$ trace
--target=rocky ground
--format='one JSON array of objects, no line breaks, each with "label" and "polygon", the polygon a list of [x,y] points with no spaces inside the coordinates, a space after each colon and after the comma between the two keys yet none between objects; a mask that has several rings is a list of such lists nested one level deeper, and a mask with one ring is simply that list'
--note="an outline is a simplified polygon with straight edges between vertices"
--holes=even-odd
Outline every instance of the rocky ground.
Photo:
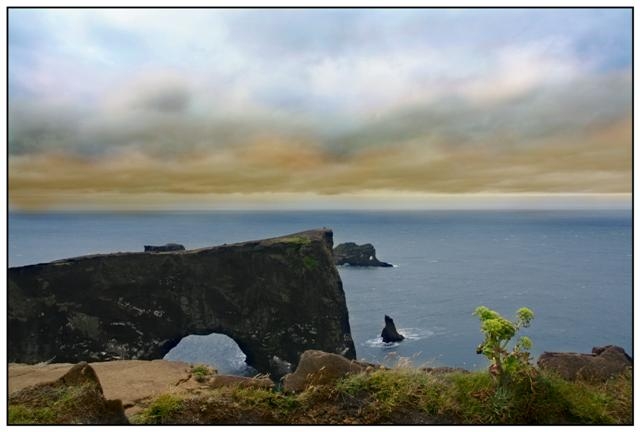
[{"label": "rocky ground", "polygon": [[[202,385],[194,379],[191,366],[187,363],[163,360],[144,361],[140,360],[124,360],[118,361],[89,363],[99,378],[106,400],[118,399],[122,401],[127,416],[137,413],[145,402],[161,394],[170,393],[188,393],[196,390]],[[54,381],[66,374],[73,365],[68,363],[52,364],[41,363],[36,365],[16,364],[9,364],[8,386],[10,394],[30,386]]]}]

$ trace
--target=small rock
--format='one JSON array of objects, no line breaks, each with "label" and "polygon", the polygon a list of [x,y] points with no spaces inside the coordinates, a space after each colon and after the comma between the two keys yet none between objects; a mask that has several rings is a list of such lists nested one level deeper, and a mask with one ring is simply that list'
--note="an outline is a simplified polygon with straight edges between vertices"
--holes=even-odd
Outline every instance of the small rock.
[{"label": "small rock", "polygon": [[290,362],[283,360],[277,356],[272,356],[269,362],[272,374],[276,379],[285,375],[292,372],[292,366]]}]

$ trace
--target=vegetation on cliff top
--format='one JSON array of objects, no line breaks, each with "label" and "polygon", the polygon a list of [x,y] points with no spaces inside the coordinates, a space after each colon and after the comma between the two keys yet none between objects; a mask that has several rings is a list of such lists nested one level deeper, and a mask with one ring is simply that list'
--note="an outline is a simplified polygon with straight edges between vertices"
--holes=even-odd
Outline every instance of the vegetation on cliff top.
[{"label": "vegetation on cliff top", "polygon": [[168,424],[450,424],[632,424],[632,384],[630,372],[611,379],[605,383],[568,382],[549,372],[540,371],[529,385],[516,388],[504,388],[487,372],[430,374],[415,368],[396,368],[347,376],[333,385],[313,386],[298,394],[287,394],[271,390],[229,387],[209,390],[197,395],[163,395],[152,401],[145,410],[130,420],[135,423]]},{"label": "vegetation on cliff top", "polygon": [[[310,385],[301,393],[286,393],[279,390],[236,386],[209,388],[204,384],[196,393],[164,394],[146,403],[146,408],[129,418],[130,423],[147,424],[633,424],[632,383],[630,370],[604,381],[567,381],[549,370],[535,368],[531,363],[528,351],[532,342],[523,336],[510,351],[507,346],[520,328],[529,326],[534,314],[527,308],[518,309],[514,322],[483,306],[474,312],[479,318],[485,339],[477,349],[491,361],[490,370],[478,372],[421,369],[412,367],[405,360],[392,369],[375,369],[346,376],[328,385]],[[31,395],[28,399],[15,398],[9,407],[9,423],[76,423],[90,418],[91,407],[81,403],[86,392],[80,387],[54,395],[49,387],[45,386],[42,394]],[[197,381],[203,383],[214,371],[205,365],[194,365],[190,371]],[[88,390],[95,392],[95,386]]]}]

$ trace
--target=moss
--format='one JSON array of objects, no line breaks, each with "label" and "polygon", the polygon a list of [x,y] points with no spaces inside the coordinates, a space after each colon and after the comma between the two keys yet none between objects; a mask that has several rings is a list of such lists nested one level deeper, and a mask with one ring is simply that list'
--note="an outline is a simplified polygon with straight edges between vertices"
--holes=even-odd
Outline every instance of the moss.
[{"label": "moss", "polygon": [[304,266],[309,270],[313,270],[318,267],[319,263],[318,262],[314,257],[308,256],[304,256],[303,259]]},{"label": "moss", "polygon": [[280,238],[279,237],[278,241],[286,243],[289,243],[299,245],[307,245],[311,243],[311,239],[305,236],[301,236],[293,235],[295,236],[291,236]]}]

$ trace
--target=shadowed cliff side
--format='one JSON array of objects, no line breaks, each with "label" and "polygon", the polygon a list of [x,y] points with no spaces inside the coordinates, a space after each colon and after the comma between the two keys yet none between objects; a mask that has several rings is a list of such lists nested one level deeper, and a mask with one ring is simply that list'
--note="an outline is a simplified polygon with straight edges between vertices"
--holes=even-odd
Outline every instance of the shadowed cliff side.
[{"label": "shadowed cliff side", "polygon": [[248,364],[277,378],[295,367],[302,352],[310,348],[355,357],[343,287],[332,257],[333,233],[329,230],[314,230],[277,238],[194,250],[153,253],[119,253],[81,257],[8,269],[8,361],[30,363],[54,359],[59,362],[100,361],[119,359],[160,359],[186,335],[221,333],[233,338],[246,355]]}]

